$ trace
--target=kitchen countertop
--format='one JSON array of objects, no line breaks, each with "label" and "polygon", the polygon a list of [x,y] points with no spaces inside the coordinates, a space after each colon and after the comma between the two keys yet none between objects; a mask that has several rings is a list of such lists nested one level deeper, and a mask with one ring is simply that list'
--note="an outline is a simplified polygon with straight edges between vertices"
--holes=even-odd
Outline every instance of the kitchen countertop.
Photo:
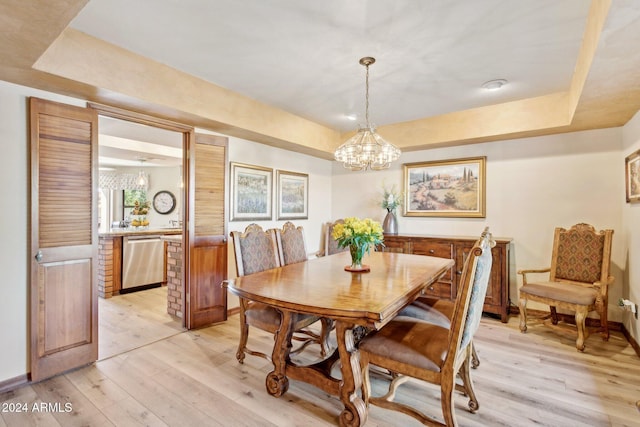
[{"label": "kitchen countertop", "polygon": [[107,237],[128,236],[151,235],[182,235],[182,228],[140,228],[130,227],[128,228],[112,228],[108,231],[99,233],[99,237]]}]

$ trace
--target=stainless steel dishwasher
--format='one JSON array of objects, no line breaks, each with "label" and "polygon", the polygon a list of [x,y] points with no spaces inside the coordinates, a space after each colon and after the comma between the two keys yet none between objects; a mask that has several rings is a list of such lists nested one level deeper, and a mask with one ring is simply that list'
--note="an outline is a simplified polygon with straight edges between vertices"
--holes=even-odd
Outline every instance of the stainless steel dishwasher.
[{"label": "stainless steel dishwasher", "polygon": [[123,240],[123,257],[122,280],[122,289],[128,289],[151,284],[161,283],[164,278],[164,243],[160,235],[147,235],[143,236],[125,236]]}]

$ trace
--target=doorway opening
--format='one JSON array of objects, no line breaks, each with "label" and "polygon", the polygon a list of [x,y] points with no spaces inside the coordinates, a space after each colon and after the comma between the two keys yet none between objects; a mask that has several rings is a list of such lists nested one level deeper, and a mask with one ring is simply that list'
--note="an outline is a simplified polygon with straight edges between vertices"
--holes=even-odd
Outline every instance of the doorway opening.
[{"label": "doorway opening", "polygon": [[98,207],[100,248],[109,248],[113,256],[104,258],[106,263],[111,262],[112,286],[103,286],[100,291],[98,314],[98,360],[102,360],[169,337],[184,331],[184,311],[173,308],[171,302],[177,298],[167,285],[167,241],[183,241],[184,193],[184,138],[182,130],[169,130],[131,119],[104,115],[99,111],[98,135],[99,169],[99,200]]}]

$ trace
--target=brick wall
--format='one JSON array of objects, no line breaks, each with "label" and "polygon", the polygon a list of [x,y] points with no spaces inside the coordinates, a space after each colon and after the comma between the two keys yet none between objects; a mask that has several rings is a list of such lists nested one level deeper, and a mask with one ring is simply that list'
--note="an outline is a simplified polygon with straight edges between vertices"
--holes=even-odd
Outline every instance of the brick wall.
[{"label": "brick wall", "polygon": [[171,315],[181,318],[183,317],[183,293],[184,291],[182,281],[182,242],[175,240],[167,240],[167,312]]},{"label": "brick wall", "polygon": [[114,241],[114,237],[99,237],[98,260],[98,288],[99,296],[103,298],[110,298],[113,294],[113,282],[114,276],[113,261]]}]

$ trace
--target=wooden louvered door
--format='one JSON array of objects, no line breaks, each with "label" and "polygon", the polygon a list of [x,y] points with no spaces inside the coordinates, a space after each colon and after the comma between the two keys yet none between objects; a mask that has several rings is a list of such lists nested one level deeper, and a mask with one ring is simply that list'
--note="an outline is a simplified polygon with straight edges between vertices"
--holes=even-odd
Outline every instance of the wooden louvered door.
[{"label": "wooden louvered door", "polygon": [[189,154],[189,191],[190,197],[188,237],[189,244],[188,261],[188,282],[186,320],[186,328],[192,329],[223,321],[227,319],[227,296],[226,289],[222,287],[222,281],[227,278],[227,243],[225,225],[225,182],[227,158],[227,138],[219,136],[196,134],[195,141],[190,141]]},{"label": "wooden louvered door", "polygon": [[97,330],[97,204],[95,195],[97,190],[97,114],[93,109],[82,108],[30,98],[31,186],[31,258],[30,291],[31,380],[37,381],[95,361],[98,353]]}]

